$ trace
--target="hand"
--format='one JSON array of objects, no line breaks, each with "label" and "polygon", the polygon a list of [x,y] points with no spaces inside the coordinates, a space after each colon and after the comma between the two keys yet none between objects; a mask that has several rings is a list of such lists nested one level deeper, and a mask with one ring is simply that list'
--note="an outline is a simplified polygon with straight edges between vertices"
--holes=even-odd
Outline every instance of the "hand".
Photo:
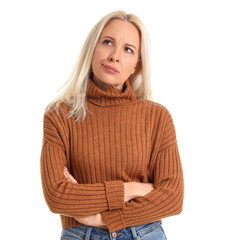
[{"label": "hand", "polygon": [[86,217],[80,218],[74,218],[78,221],[83,224],[93,226],[103,226],[107,225],[103,222],[102,217],[100,213],[97,213],[97,214]]},{"label": "hand", "polygon": [[68,180],[69,182],[78,183],[76,179],[69,173],[67,168],[65,167],[64,166],[64,171],[63,172],[65,176]]},{"label": "hand", "polygon": [[152,183],[148,183],[132,182],[126,182],[124,183],[125,191],[125,202],[127,202],[132,199],[139,197],[144,196],[154,190],[153,185]]},{"label": "hand", "polygon": [[[81,223],[86,225],[97,226],[103,226],[107,225],[103,222],[102,217],[100,213],[97,213],[97,214],[86,217],[80,218],[75,218],[77,221]],[[66,178],[67,178],[69,182],[76,183],[78,184],[77,180],[69,173],[67,168],[65,167],[64,166],[64,170],[63,172]]]},{"label": "hand", "polygon": [[144,183],[138,182],[138,196],[141,197],[139,196],[144,196],[153,191],[154,189],[153,184],[151,183]]}]

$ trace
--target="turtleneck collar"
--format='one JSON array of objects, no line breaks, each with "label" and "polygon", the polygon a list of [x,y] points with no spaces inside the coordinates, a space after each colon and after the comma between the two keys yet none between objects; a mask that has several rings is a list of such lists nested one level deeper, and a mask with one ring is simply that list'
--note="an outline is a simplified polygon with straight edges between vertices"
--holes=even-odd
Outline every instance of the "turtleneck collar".
[{"label": "turtleneck collar", "polygon": [[94,83],[93,79],[92,74],[91,74],[88,80],[87,93],[86,92],[87,100],[97,105],[102,106],[121,105],[119,104],[135,101],[137,98],[136,94],[133,91],[130,84],[130,80],[128,78],[125,82],[122,90],[115,88],[109,87],[111,88],[105,88],[101,89]]}]

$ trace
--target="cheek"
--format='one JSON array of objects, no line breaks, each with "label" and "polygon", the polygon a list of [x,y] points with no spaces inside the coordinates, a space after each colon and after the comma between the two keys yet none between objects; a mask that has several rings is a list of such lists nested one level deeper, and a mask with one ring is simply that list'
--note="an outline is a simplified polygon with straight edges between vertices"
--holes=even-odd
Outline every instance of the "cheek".
[{"label": "cheek", "polygon": [[98,46],[97,46],[94,52],[93,58],[93,62],[97,64],[98,63],[104,60],[105,59],[107,54],[105,50],[104,52],[104,49]]},{"label": "cheek", "polygon": [[99,55],[97,51],[95,52],[94,53],[92,61],[92,65],[96,65],[99,60]]},{"label": "cheek", "polygon": [[100,61],[100,59],[99,52],[97,51],[95,51],[93,56],[92,63],[92,67],[93,71],[96,70],[97,72],[98,65]]},{"label": "cheek", "polygon": [[129,75],[133,72],[136,65],[136,62],[135,61],[127,60],[123,63],[123,70],[126,75]]}]

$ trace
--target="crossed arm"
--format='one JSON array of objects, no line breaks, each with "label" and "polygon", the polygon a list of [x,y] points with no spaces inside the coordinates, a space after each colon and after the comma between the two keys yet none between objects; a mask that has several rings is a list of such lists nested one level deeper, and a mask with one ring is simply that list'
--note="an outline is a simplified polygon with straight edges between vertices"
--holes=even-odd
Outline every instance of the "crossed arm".
[{"label": "crossed arm", "polygon": [[[83,224],[93,226],[105,226],[105,224],[102,219],[102,217],[100,213],[97,213],[97,214],[86,217],[80,218],[75,218],[77,221]],[[68,180],[70,182],[78,184],[77,180],[69,173],[67,168],[65,166],[64,170],[64,174],[65,176]]]},{"label": "crossed arm", "polygon": [[[106,226],[106,225],[103,220],[102,217],[101,213],[97,213],[97,214],[85,217],[79,218],[75,218],[77,221],[83,224],[93,226]],[[151,183],[138,183],[140,184],[140,188],[142,191],[138,194],[140,195],[133,194],[133,191],[130,190],[125,188],[125,192],[127,192],[125,195],[125,201],[131,200],[132,199],[136,197],[145,195],[153,190],[153,184]],[[69,173],[67,168],[65,167],[63,172],[65,177],[69,180],[68,181],[73,183],[78,184],[77,180]],[[129,193],[130,191],[130,195]]]}]

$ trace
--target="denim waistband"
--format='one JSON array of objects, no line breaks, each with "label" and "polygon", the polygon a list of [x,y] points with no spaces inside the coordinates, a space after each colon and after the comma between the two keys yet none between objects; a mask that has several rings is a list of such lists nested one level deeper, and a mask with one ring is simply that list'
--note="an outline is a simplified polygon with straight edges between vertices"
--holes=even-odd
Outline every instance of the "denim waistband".
[{"label": "denim waistband", "polygon": [[[157,221],[140,225],[125,228],[114,232],[108,232],[110,231],[106,228],[99,228],[91,226],[86,225],[82,225],[74,227],[68,228],[62,230],[62,238],[60,239],[66,239],[70,237],[75,237],[76,236],[81,239],[86,240],[95,239],[95,236],[107,236],[106,240],[107,239],[121,239],[120,234],[122,237],[125,236],[132,236],[134,240],[135,239],[139,239],[144,235],[148,233],[153,231],[161,225],[160,221]],[[128,238],[121,238],[123,239],[127,239]],[[89,237],[92,236],[91,238]]]}]

